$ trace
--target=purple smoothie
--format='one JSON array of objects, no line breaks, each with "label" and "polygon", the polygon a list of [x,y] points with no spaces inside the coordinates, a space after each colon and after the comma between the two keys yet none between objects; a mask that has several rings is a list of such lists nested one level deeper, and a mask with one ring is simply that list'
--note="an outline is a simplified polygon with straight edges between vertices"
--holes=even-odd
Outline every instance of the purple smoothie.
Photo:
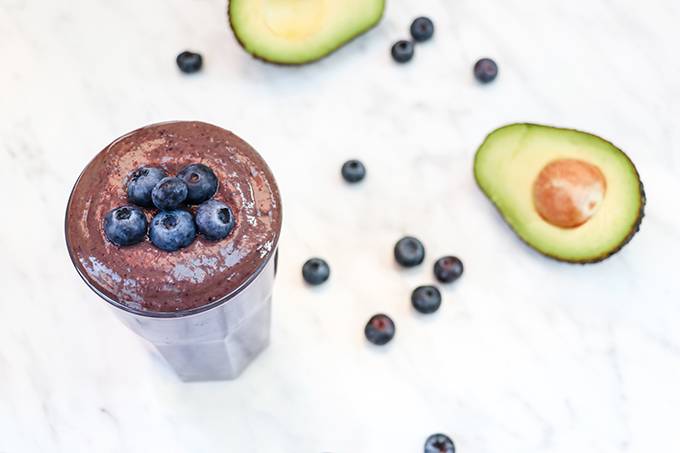
[{"label": "purple smoothie", "polygon": [[[141,128],[116,140],[97,155],[83,171],[72,192],[66,215],[66,237],[70,255],[79,273],[96,292],[113,304],[139,313],[187,313],[207,309],[236,294],[249,284],[272,258],[276,250],[281,228],[281,204],[280,195],[271,171],[261,157],[251,146],[229,131],[202,122],[169,122]],[[119,206],[128,204],[126,186],[130,175],[140,166],[155,166],[163,168],[168,175],[176,175],[183,167],[195,163],[201,163],[211,168],[219,180],[217,192],[213,198],[229,204],[235,217],[235,226],[227,238],[212,242],[200,236],[188,247],[175,252],[166,252],[154,247],[148,239],[134,246],[120,247],[108,241],[103,230],[103,220],[107,212]],[[146,209],[149,222],[155,211]]]}]

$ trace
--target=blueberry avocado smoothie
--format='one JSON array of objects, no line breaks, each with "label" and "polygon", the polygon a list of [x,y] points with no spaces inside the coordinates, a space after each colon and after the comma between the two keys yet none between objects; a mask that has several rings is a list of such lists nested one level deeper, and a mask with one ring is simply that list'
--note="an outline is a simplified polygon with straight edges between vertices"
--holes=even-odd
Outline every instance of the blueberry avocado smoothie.
[{"label": "blueberry avocado smoothie", "polygon": [[248,144],[229,131],[202,122],[169,122],[141,128],[114,141],[95,157],[83,171],[72,192],[66,215],[66,237],[70,255],[79,273],[97,293],[115,305],[140,313],[177,313],[208,307],[240,291],[252,281],[275,254],[281,225],[281,200],[273,175],[261,156]]}]

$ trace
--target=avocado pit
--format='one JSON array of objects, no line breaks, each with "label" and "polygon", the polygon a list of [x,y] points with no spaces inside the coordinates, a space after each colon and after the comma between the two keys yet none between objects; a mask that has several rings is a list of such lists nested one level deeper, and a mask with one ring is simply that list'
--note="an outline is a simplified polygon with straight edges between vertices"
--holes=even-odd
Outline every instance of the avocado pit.
[{"label": "avocado pit", "polygon": [[596,213],[605,196],[607,184],[603,173],[598,167],[582,160],[574,159],[559,159],[550,162],[543,168],[534,182],[533,191],[534,206],[539,215],[550,224],[562,228],[574,228],[584,224]]}]

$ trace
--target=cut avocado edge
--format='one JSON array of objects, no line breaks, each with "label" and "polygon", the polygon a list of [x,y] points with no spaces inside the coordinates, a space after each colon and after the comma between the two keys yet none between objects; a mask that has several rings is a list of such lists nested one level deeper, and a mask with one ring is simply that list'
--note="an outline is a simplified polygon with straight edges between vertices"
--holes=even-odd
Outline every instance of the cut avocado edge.
[{"label": "cut avocado edge", "polygon": [[[611,142],[594,134],[576,129],[558,127],[533,123],[513,123],[498,128],[489,133],[477,150],[474,158],[473,171],[476,183],[480,189],[489,200],[506,223],[519,239],[531,248],[543,255],[558,261],[575,264],[590,264],[600,262],[619,252],[623,247],[629,243],[639,230],[645,214],[646,196],[645,189],[637,168],[627,154]],[[543,250],[531,242],[525,235],[521,234],[517,227],[507,218],[505,213],[481,175],[482,171],[480,164],[489,141],[505,131],[510,131],[514,129],[521,129],[522,139],[532,130],[551,130],[557,132],[571,133],[590,138],[607,146],[621,156],[633,172],[638,186],[639,202],[633,221],[627,229],[627,234],[614,245],[601,253],[577,258],[570,258]]]},{"label": "cut avocado edge", "polygon": [[227,11],[228,21],[233,34],[239,46],[253,58],[266,63],[282,66],[300,66],[316,62],[325,58],[334,53],[338,50],[366,33],[377,26],[383,17],[385,9],[386,0],[371,0],[377,5],[376,14],[366,23],[350,34],[344,39],[339,40],[336,44],[329,47],[323,51],[316,54],[298,59],[281,58],[271,55],[267,55],[247,43],[242,31],[241,27],[236,21],[234,10],[234,5],[240,3],[255,0],[228,0]]}]

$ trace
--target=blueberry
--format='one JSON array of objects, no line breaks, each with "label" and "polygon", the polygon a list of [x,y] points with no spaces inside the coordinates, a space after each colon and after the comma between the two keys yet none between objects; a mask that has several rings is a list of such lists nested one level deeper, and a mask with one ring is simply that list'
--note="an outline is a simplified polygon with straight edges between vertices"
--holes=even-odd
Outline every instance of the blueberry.
[{"label": "blueberry", "polygon": [[430,436],[427,439],[424,446],[424,453],[455,453],[455,446],[452,440],[444,434],[438,433]]},{"label": "blueberry", "polygon": [[185,73],[194,73],[198,71],[202,68],[203,60],[200,54],[189,51],[185,51],[177,55],[176,62],[180,70]]},{"label": "blueberry", "polygon": [[174,210],[172,211],[161,211],[152,219],[149,236],[153,244],[159,249],[170,252],[175,251],[188,246],[193,242],[196,236],[196,229],[192,215],[188,211],[180,210]]},{"label": "blueberry", "polygon": [[188,190],[187,202],[190,204],[199,204],[211,198],[217,192],[218,181],[217,177],[210,168],[202,164],[191,164],[180,171],[177,176],[187,184]]},{"label": "blueberry", "polygon": [[416,238],[407,236],[399,240],[394,247],[394,255],[397,262],[404,267],[413,267],[422,263],[425,256],[425,250],[423,244]]},{"label": "blueberry", "polygon": [[434,266],[434,273],[437,280],[443,283],[450,283],[458,279],[463,273],[464,269],[462,261],[458,258],[453,256],[446,256],[437,260]]},{"label": "blueberry", "polygon": [[153,207],[152,194],[153,189],[161,180],[167,176],[165,172],[161,168],[153,167],[140,167],[132,173],[127,184],[127,189],[128,199],[130,202],[143,207]]},{"label": "blueberry", "polygon": [[215,241],[223,239],[230,233],[234,226],[235,221],[231,208],[224,203],[213,200],[209,200],[199,206],[196,215],[196,224],[199,232],[203,234],[207,239]]},{"label": "blueberry", "polygon": [[384,345],[390,341],[391,341],[395,334],[396,329],[394,323],[390,317],[384,314],[377,314],[371,317],[365,327],[364,332],[368,341],[376,345]]},{"label": "blueberry", "polygon": [[343,164],[341,171],[342,176],[347,182],[351,183],[355,183],[360,181],[364,179],[366,175],[366,169],[362,162],[353,159],[348,161]]},{"label": "blueberry", "polygon": [[140,208],[133,206],[122,206],[109,211],[106,215],[104,221],[104,231],[108,240],[118,246],[128,246],[136,244],[142,241],[146,235],[148,222],[144,213]]},{"label": "blueberry", "polygon": [[413,58],[414,52],[414,47],[411,41],[404,40],[400,40],[393,45],[391,49],[391,54],[394,60],[399,63],[404,63],[409,61]]},{"label": "blueberry", "polygon": [[421,42],[429,40],[433,36],[434,32],[434,24],[429,18],[425,17],[417,17],[412,23],[410,29],[411,34],[413,38],[416,42]]},{"label": "blueberry", "polygon": [[430,314],[436,312],[440,307],[442,298],[439,290],[433,286],[419,286],[412,292],[411,301],[414,308],[419,312],[423,314]]},{"label": "blueberry", "polygon": [[482,83],[488,83],[492,81],[497,77],[498,73],[498,68],[496,63],[494,60],[487,58],[481,58],[474,66],[474,75],[477,80]]},{"label": "blueberry", "polygon": [[319,285],[327,281],[330,275],[330,268],[325,260],[318,258],[312,258],[305,262],[302,268],[303,279],[309,284],[314,286]]},{"label": "blueberry", "polygon": [[158,209],[165,210],[172,210],[177,208],[187,199],[188,189],[184,181],[175,177],[166,177],[161,180],[154,188],[152,192],[152,199],[153,203]]}]

